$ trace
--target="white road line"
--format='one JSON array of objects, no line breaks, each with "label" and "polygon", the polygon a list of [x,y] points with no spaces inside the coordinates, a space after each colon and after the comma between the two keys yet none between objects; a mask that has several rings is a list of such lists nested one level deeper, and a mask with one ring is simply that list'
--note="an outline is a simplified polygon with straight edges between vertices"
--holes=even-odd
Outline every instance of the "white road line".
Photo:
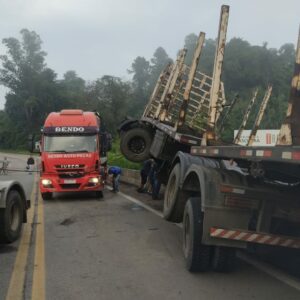
[{"label": "white road line", "polygon": [[142,207],[158,216],[162,218],[163,218],[163,214],[160,212],[143,203],[137,199],[134,198],[121,192],[117,193],[122,196],[128,200],[136,204],[137,204]]},{"label": "white road line", "polygon": [[[237,254],[238,258],[261,271],[262,271],[267,274],[289,286],[294,288],[300,291],[300,284],[299,280],[295,277],[288,275],[274,267],[270,266],[265,263],[258,261],[255,259],[250,257],[244,253],[243,253],[239,251],[238,252]],[[122,196],[126,199],[142,207],[160,217],[163,218],[163,214],[160,212],[152,208],[148,205],[133,197],[125,194],[121,192],[117,193]],[[182,224],[180,223],[176,223],[174,224],[180,228],[182,228]]]}]

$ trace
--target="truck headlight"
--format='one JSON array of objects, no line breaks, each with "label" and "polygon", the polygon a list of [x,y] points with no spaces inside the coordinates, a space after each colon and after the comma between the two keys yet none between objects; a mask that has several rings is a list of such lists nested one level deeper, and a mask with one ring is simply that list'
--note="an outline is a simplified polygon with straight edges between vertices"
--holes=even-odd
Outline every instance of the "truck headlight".
[{"label": "truck headlight", "polygon": [[42,179],[42,181],[41,182],[44,187],[51,187],[52,185],[52,181],[49,179]]},{"label": "truck headlight", "polygon": [[101,180],[97,177],[94,177],[89,179],[89,183],[95,184],[95,185],[99,183],[100,181]]}]

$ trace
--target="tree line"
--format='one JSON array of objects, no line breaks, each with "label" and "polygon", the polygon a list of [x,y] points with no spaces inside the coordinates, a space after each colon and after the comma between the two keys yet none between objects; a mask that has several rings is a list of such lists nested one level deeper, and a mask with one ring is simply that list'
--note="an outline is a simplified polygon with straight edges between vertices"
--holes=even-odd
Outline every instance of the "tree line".
[{"label": "tree line", "polygon": [[[0,148],[25,148],[28,134],[39,132],[48,113],[66,108],[78,108],[91,111],[95,110],[100,112],[104,119],[107,127],[111,132],[116,133],[118,124],[127,116],[136,117],[140,116],[149,98],[160,73],[165,66],[172,61],[165,50],[160,46],[155,50],[152,58],[148,60],[141,56],[136,57],[127,71],[132,76],[132,80],[123,80],[117,77],[109,75],[87,82],[76,74],[72,69],[64,74],[62,79],[58,79],[56,72],[46,65],[46,53],[42,48],[42,40],[36,32],[25,29],[20,31],[21,39],[12,37],[6,38],[2,41],[6,48],[6,53],[0,56],[2,65],[0,69],[0,83],[8,88],[4,110],[0,110]],[[226,127],[223,138],[232,140],[233,130],[239,127],[242,116],[241,112],[245,111],[254,89],[259,87],[261,100],[268,84],[273,85],[273,93],[262,126],[264,128],[279,128],[286,110],[290,83],[293,70],[295,51],[293,44],[286,44],[278,49],[270,48],[266,43],[261,46],[254,46],[241,38],[233,38],[226,45],[223,73],[223,79],[228,103],[238,94],[239,100]],[[199,69],[208,75],[212,74],[216,41],[208,38],[205,44],[199,65]],[[190,64],[197,39],[196,34],[190,34],[186,36],[184,45],[188,50],[185,63]],[[258,108],[259,101],[253,112],[248,125],[250,128]]]}]

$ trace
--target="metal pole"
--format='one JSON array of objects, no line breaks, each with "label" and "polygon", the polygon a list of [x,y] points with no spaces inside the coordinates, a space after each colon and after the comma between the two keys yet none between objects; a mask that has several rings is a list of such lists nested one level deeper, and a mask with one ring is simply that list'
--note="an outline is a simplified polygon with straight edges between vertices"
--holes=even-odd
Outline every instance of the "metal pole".
[{"label": "metal pole", "polygon": [[290,93],[288,107],[285,121],[284,122],[281,127],[280,133],[277,141],[277,145],[300,145],[300,26],[299,28],[298,41],[297,45],[296,54],[296,58],[293,79],[292,78]]},{"label": "metal pole", "polygon": [[159,108],[159,111],[156,112],[159,113],[155,116],[160,118],[160,121],[164,121],[166,117],[168,108],[170,103],[172,99],[172,94],[173,92],[178,79],[181,74],[183,68],[184,62],[184,61],[187,51],[185,48],[180,51],[177,59],[175,68],[174,73],[172,77],[170,75],[170,82],[166,87],[162,96],[163,101],[161,101],[162,108],[163,109]]},{"label": "metal pole", "polygon": [[205,39],[205,34],[204,32],[200,32],[197,43],[192,62],[189,73],[187,82],[183,96],[183,100],[179,113],[179,117],[178,122],[177,122],[175,127],[177,128],[179,126],[184,126],[183,125],[185,121],[186,111],[188,106],[189,98],[192,86],[193,81],[195,76],[198,64],[201,54]]},{"label": "metal pole", "polygon": [[257,117],[252,130],[248,141],[247,146],[252,146],[255,140],[255,138],[256,134],[261,122],[264,115],[265,111],[266,108],[272,92],[272,86],[268,86],[268,88],[266,92],[263,100],[260,107]]},{"label": "metal pole", "polygon": [[243,119],[242,123],[234,140],[235,145],[240,143],[240,139],[243,131],[244,130],[251,112],[254,104],[257,97],[258,91],[258,89],[257,88],[254,92],[252,99],[251,99],[246,112]]},{"label": "metal pole", "polygon": [[236,104],[238,99],[239,99],[239,95],[237,93],[234,98],[230,104],[226,112],[227,113],[224,113],[222,118],[220,122],[220,124],[218,129],[219,135],[223,130],[225,125],[228,118]]},{"label": "metal pole", "polygon": [[220,86],[221,82],[222,66],[223,64],[225,47],[227,30],[229,14],[229,6],[223,5],[221,10],[221,14],[219,26],[218,38],[217,42],[213,73],[212,80],[212,85],[210,97],[210,107],[209,114],[208,125],[211,130],[214,130],[215,125],[216,121],[217,109],[217,104],[219,96]]}]

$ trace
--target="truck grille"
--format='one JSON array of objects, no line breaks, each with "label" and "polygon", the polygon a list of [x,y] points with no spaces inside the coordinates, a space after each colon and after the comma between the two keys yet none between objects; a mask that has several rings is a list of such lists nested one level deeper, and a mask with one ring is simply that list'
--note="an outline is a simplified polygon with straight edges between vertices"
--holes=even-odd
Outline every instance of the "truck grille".
[{"label": "truck grille", "polygon": [[58,174],[59,178],[65,179],[80,178],[84,177],[84,173],[81,173],[77,172],[79,173],[71,172],[68,172],[64,173],[60,173]]},{"label": "truck grille", "polygon": [[80,184],[60,184],[60,187],[63,189],[78,189],[80,186]]},{"label": "truck grille", "polygon": [[86,166],[82,164],[66,164],[64,165],[55,165],[56,172],[58,173],[58,177],[62,179],[67,179],[80,178],[84,177],[85,173],[84,167]]}]

